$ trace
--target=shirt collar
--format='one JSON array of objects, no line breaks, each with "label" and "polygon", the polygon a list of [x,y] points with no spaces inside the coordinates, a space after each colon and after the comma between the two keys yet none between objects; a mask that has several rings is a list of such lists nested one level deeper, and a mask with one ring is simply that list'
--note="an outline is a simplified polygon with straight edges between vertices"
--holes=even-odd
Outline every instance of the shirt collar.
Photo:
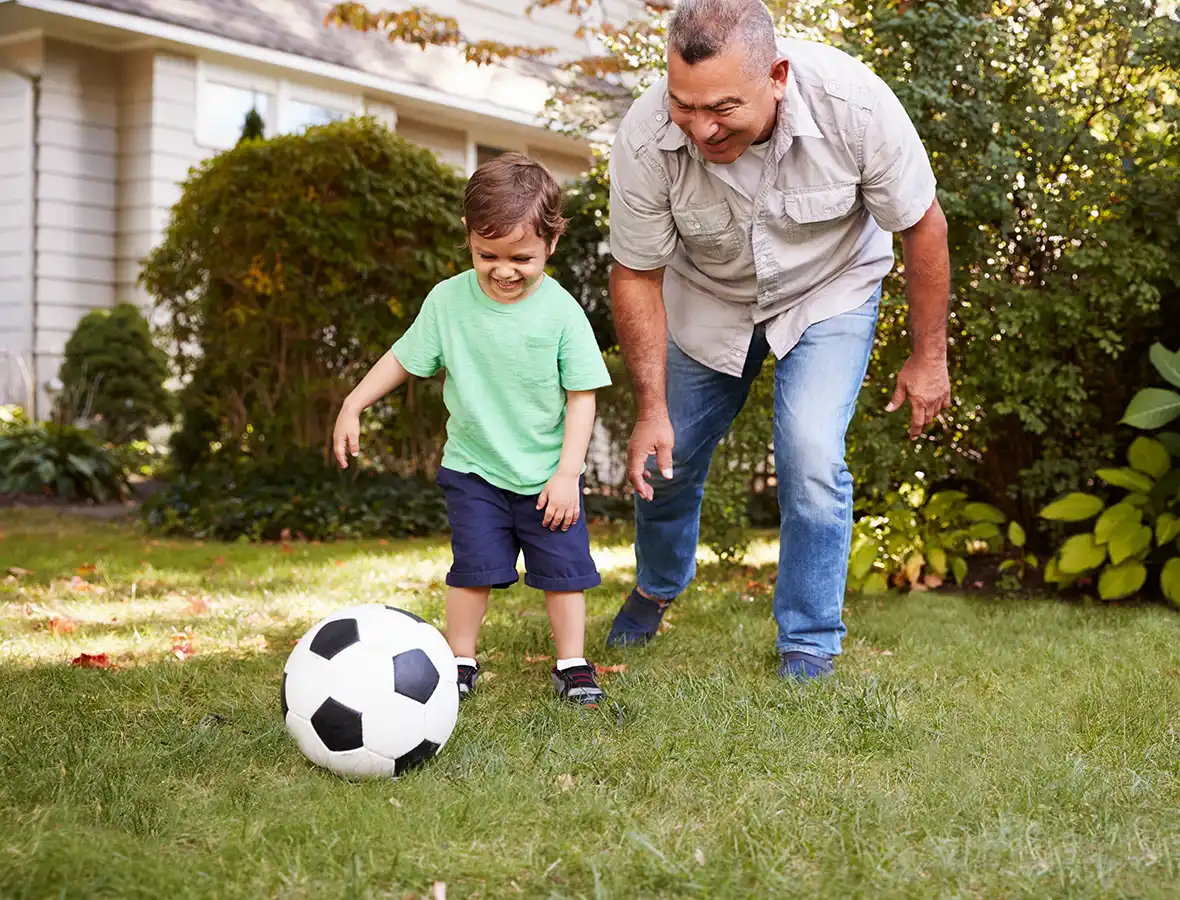
[{"label": "shirt collar", "polygon": [[[779,103],[775,132],[775,143],[796,137],[806,137],[823,138],[823,134],[819,129],[798,87],[793,67],[788,70],[783,100]],[[663,115],[663,121],[667,123],[666,130],[657,145],[660,150],[673,151],[687,146],[694,158],[699,158],[696,148],[680,128],[671,121],[668,101],[665,97],[665,107],[657,116]]]}]

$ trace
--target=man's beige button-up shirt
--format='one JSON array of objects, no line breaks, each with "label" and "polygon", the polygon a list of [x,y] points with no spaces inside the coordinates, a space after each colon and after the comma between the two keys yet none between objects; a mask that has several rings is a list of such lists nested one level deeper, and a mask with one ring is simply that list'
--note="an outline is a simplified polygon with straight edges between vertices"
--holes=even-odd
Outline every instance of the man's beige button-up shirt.
[{"label": "man's beige button-up shirt", "polygon": [[778,51],[790,63],[786,88],[757,191],[751,199],[729,167],[704,162],[690,139],[670,119],[666,79],[655,83],[632,105],[615,137],[611,157],[610,239],[612,256],[624,266],[640,271],[665,267],[664,292],[670,336],[687,355],[720,372],[740,376],[755,326],[763,323],[771,349],[780,359],[795,345],[808,325],[862,306],[894,263],[891,233],[916,225],[935,200],[935,179],[925,150],[909,117],[889,87],[866,66],[836,48],[814,42],[781,38]]}]

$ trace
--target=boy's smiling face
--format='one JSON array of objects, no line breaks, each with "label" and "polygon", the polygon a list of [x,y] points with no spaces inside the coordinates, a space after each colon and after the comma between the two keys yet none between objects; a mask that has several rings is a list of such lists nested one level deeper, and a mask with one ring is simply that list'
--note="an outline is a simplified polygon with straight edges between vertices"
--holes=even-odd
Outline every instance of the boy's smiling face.
[{"label": "boy's smiling face", "polygon": [[489,298],[499,303],[509,304],[518,302],[531,295],[543,277],[545,263],[557,244],[547,245],[544,239],[522,226],[518,226],[502,237],[490,238],[471,232],[468,236],[473,262],[481,289]]}]

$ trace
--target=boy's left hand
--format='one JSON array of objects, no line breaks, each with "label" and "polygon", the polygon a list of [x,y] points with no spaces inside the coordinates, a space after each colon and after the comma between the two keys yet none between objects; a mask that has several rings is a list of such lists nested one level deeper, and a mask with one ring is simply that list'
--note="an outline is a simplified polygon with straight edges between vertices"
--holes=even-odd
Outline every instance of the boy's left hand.
[{"label": "boy's left hand", "polygon": [[559,526],[564,532],[580,518],[581,500],[579,492],[579,477],[564,476],[559,474],[553,476],[539,495],[537,509],[546,509],[542,525],[555,532]]}]

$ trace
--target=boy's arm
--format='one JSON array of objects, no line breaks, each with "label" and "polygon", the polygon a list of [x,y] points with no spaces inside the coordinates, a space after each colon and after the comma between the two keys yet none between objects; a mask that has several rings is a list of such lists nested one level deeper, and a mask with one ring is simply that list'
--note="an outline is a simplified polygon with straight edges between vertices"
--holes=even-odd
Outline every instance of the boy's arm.
[{"label": "boy's arm", "polygon": [[360,414],[378,400],[404,383],[409,374],[391,350],[385,353],[347,397],[343,403],[335,424],[333,438],[334,457],[342,468],[348,468],[347,456],[359,456]]},{"label": "boy's arm", "polygon": [[378,400],[394,390],[407,380],[409,374],[396,357],[392,349],[384,354],[348,396],[344,402],[344,407],[358,415]]},{"label": "boy's arm", "polygon": [[591,438],[596,414],[596,400],[594,391],[567,391],[567,404],[562,451],[557,470],[558,475],[575,478],[580,478]]}]

